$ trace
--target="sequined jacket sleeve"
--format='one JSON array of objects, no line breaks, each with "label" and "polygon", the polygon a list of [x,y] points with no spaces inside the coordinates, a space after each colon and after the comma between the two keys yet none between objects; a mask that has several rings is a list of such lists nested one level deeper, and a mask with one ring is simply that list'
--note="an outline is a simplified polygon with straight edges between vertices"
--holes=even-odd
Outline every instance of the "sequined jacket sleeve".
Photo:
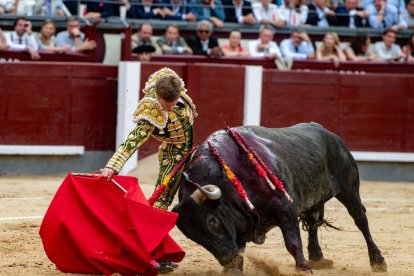
[{"label": "sequined jacket sleeve", "polygon": [[118,149],[110,159],[105,167],[113,170],[118,174],[126,162],[134,153],[150,136],[155,128],[152,124],[145,120],[138,121],[136,126],[130,133],[124,143],[120,145]]}]

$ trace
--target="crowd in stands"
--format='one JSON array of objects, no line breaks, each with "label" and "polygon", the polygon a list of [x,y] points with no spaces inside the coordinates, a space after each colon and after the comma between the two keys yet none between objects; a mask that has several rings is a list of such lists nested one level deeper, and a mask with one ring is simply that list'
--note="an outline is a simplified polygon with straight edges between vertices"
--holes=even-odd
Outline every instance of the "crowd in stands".
[{"label": "crowd in stands", "polygon": [[253,0],[249,1],[243,0],[126,0],[100,1],[80,1],[82,8],[78,8],[78,1],[70,0],[42,0],[38,1],[30,0],[0,0],[0,13],[12,13],[24,16],[38,15],[55,16],[79,15],[89,19],[96,19],[101,17],[120,16],[121,7],[126,10],[126,17],[133,19],[155,19],[195,21],[207,20],[212,22],[215,28],[222,28],[226,22],[231,22],[250,25],[257,24],[269,24],[275,27],[309,25],[324,27],[335,26],[344,26],[352,28],[363,27],[370,27],[378,29],[384,29],[391,28],[397,31],[403,29],[414,28],[414,4],[413,0],[357,0],[283,0]]},{"label": "crowd in stands", "polygon": [[[77,15],[89,19],[97,19],[103,17],[120,16],[124,8],[127,18],[171,20],[163,36],[156,41],[151,40],[153,31],[150,21],[139,26],[133,51],[138,55],[140,60],[150,60],[152,54],[159,49],[162,54],[224,56],[260,57],[283,60],[307,59],[328,60],[338,64],[343,61],[413,61],[413,34],[403,48],[395,43],[397,32],[406,29],[414,29],[414,0],[348,0],[249,0],[134,0],[96,1],[40,0],[0,0],[0,13],[17,15],[12,31],[6,32],[0,31],[0,50],[9,49],[27,51],[33,59],[40,59],[39,51],[51,51],[59,54],[70,53],[82,53],[93,49],[97,46],[94,40],[89,40],[81,30]],[[323,27],[338,26],[353,28],[370,27],[383,31],[382,41],[371,44],[370,36],[365,33],[357,34],[348,46],[344,48],[337,33],[328,31],[319,45],[312,41],[301,27],[306,25]],[[249,42],[244,48],[241,43],[243,33],[237,30],[230,31],[227,44],[221,46],[213,31],[223,27],[227,22],[260,26],[258,38]],[[57,34],[55,22],[47,18],[38,33],[32,32],[32,25],[29,18],[34,15],[53,16],[67,16],[67,29]],[[195,35],[185,38],[181,37],[179,27],[173,23],[179,21],[191,21],[198,22]],[[272,38],[279,27],[292,27],[291,36],[277,44]]]},{"label": "crowd in stands", "polygon": [[25,17],[17,17],[14,22],[13,27],[13,31],[3,32],[0,28],[1,46],[1,50],[15,50],[28,52],[33,60],[41,59],[41,57],[38,51],[47,51],[61,54],[68,53],[81,53],[85,51],[92,50],[96,47],[96,42],[85,38],[85,34],[81,31],[79,19],[76,17],[69,17],[67,21],[67,29],[56,34],[56,26],[54,21],[47,19],[43,22],[40,31],[36,33],[32,31],[32,22]]},{"label": "crowd in stands", "polygon": [[195,21],[209,20],[217,28],[223,27],[226,22],[231,22],[249,25],[258,24],[274,25],[275,27],[309,25],[324,27],[335,26],[343,26],[351,28],[370,27],[383,30],[390,28],[397,31],[409,28],[414,28],[414,0],[282,0],[164,0],[124,0],[90,1],[62,0],[0,0],[0,14],[14,14],[24,16],[40,15],[47,16],[63,16],[78,15],[90,19],[104,18],[114,16],[121,16],[122,10],[126,11],[125,17],[133,19],[155,19]]},{"label": "crowd in stands", "polygon": [[145,23],[140,26],[136,35],[135,47],[132,52],[139,54],[137,59],[147,61],[151,59],[151,54],[155,52],[157,44],[163,54],[189,54],[204,55],[212,57],[228,56],[233,57],[257,57],[280,60],[301,60],[312,59],[330,61],[337,65],[344,61],[378,61],[391,62],[414,61],[414,39],[412,34],[407,44],[402,47],[395,43],[397,32],[390,28],[383,32],[382,40],[372,45],[369,35],[365,33],[358,33],[346,47],[342,49],[340,39],[337,33],[328,30],[318,48],[305,31],[298,27],[294,28],[289,38],[282,40],[279,46],[273,39],[276,30],[270,25],[263,25],[260,29],[258,38],[247,43],[246,49],[241,45],[242,33],[238,30],[232,30],[229,35],[227,44],[220,45],[217,37],[213,35],[213,24],[209,21],[205,20],[198,23],[196,34],[186,39],[180,37],[178,27],[173,24],[168,26],[164,36],[158,39],[155,44],[152,38],[153,30],[151,24]]}]

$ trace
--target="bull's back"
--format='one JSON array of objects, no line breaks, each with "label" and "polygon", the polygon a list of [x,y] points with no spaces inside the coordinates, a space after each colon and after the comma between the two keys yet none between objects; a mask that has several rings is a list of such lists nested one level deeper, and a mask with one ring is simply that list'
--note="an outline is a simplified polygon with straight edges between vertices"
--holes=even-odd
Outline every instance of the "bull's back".
[{"label": "bull's back", "polygon": [[315,206],[328,200],[340,192],[344,189],[358,190],[359,180],[357,167],[355,161],[343,142],[338,136],[327,130],[320,125],[315,123],[304,123],[286,128],[266,128],[253,126],[249,128],[257,135],[264,138],[269,141],[266,146],[275,154],[275,164],[272,164],[274,169],[285,184],[288,191],[292,196],[296,198],[296,202],[299,212],[311,209]]}]

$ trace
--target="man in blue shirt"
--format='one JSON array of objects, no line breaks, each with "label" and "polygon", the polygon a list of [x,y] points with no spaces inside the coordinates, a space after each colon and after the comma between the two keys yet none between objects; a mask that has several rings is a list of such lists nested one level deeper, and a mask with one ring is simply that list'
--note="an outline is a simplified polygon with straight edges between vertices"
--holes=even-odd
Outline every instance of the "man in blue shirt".
[{"label": "man in blue shirt", "polygon": [[80,23],[77,17],[73,17],[68,18],[67,25],[67,30],[59,33],[56,37],[56,43],[57,47],[64,47],[70,44],[71,48],[71,52],[78,52],[80,53],[87,50],[93,50],[96,46],[96,41],[92,40],[85,39],[85,34],[80,31]]},{"label": "man in blue shirt", "polygon": [[389,4],[387,4],[386,0],[374,0],[374,3],[369,5],[366,10],[369,15],[368,19],[369,23],[372,28],[385,30],[386,29],[391,29],[395,31],[398,31],[406,27],[406,23],[402,20],[398,14],[397,8]]},{"label": "man in blue shirt", "polygon": [[206,20],[212,22],[215,27],[220,28],[224,27],[225,14],[223,6],[221,0],[189,0],[188,4],[192,6],[193,11],[198,21]]},{"label": "man in blue shirt", "polygon": [[294,29],[289,39],[285,39],[281,41],[280,46],[280,50],[284,58],[288,58],[296,60],[302,60],[315,58],[315,51],[311,41],[309,37],[305,32],[298,29]]}]

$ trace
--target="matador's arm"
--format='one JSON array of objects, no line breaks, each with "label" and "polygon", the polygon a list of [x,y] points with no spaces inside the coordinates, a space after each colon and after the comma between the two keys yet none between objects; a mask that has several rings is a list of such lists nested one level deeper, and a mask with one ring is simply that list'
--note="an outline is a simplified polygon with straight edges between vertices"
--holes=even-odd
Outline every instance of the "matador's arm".
[{"label": "matador's arm", "polygon": [[143,143],[149,138],[155,127],[147,121],[143,120],[138,121],[136,126],[130,133],[124,143],[122,143],[118,149],[111,158],[108,162],[105,168],[109,168],[113,170],[118,174],[126,162]]}]

